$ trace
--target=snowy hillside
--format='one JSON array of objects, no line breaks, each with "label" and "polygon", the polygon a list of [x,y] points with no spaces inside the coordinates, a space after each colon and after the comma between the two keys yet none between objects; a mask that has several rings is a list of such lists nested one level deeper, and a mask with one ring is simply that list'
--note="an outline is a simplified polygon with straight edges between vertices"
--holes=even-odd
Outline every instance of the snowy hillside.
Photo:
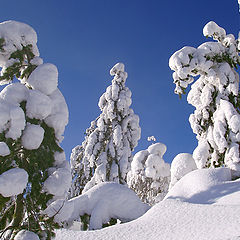
[{"label": "snowy hillside", "polygon": [[135,240],[154,239],[174,240],[178,239],[191,240],[235,240],[240,239],[240,232],[239,228],[240,220],[240,180],[230,181],[230,174],[229,170],[225,168],[219,169],[206,169],[196,170],[184,176],[170,191],[164,200],[153,207],[144,215],[136,220],[131,222],[110,227],[96,231],[90,231],[86,232],[82,231],[58,230],[55,239],[60,240],[68,240],[72,239],[79,240],[90,240],[94,239],[103,240],[116,240],[120,239]]}]

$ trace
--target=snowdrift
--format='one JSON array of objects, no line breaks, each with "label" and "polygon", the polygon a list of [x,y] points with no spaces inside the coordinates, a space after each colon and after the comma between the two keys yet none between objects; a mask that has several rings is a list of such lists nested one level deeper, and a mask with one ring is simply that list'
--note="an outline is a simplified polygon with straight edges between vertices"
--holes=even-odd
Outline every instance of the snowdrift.
[{"label": "snowdrift", "polygon": [[[90,231],[86,232],[66,230],[57,230],[55,240],[68,240],[72,239],[79,240],[109,240],[107,239],[116,240],[142,240],[149,239],[153,240],[157,239],[170,240],[182,239],[187,240],[235,240],[240,239],[240,232],[239,228],[240,220],[240,180],[233,181],[229,181],[230,175],[227,169],[201,169],[191,172],[183,177],[171,190],[164,200],[154,206],[144,215],[136,220],[128,223],[115,225],[111,227],[96,231]],[[189,186],[190,182],[194,187],[187,188],[183,186]]]}]

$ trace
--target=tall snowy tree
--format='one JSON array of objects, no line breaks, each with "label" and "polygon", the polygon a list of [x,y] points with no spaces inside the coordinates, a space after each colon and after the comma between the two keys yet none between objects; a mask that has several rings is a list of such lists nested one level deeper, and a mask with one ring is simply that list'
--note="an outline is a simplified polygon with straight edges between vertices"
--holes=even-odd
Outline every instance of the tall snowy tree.
[{"label": "tall snowy tree", "polygon": [[[130,107],[132,102],[131,97],[131,92],[125,85],[127,74],[124,70],[124,64],[118,63],[111,69],[110,74],[114,77],[111,85],[107,88],[105,93],[101,97],[99,101],[99,106],[102,112],[100,116],[94,121],[92,123],[91,127],[87,130],[85,140],[82,144],[82,149],[78,155],[74,154],[72,156],[72,168],[77,175],[73,191],[73,197],[82,192],[83,187],[85,192],[86,191],[98,183],[108,181],[113,181],[122,184],[126,184],[126,178],[132,159],[132,152],[137,145],[141,132],[139,125],[139,118]],[[73,151],[77,151],[76,147]]]},{"label": "tall snowy tree", "polygon": [[[127,180],[128,186],[133,189],[142,201],[151,205],[153,205],[163,199],[167,193],[169,187],[170,179],[170,165],[164,162],[163,157],[166,151],[166,146],[161,143],[156,143],[149,146],[147,150],[143,150],[138,152],[134,155],[133,160],[131,164],[131,169],[128,173]],[[149,138],[150,141],[154,138]]]},{"label": "tall snowy tree", "polygon": [[240,135],[240,114],[239,76],[235,69],[239,66],[240,62],[239,54],[240,46],[240,42],[231,34],[227,35],[224,29],[220,27],[215,23],[211,21],[204,27],[203,32],[204,36],[211,37],[217,41],[211,42],[205,42],[197,48],[189,47],[185,47],[173,54],[170,59],[169,64],[171,69],[175,71],[173,74],[174,82],[176,86],[175,92],[180,95],[185,93],[185,89],[194,81],[194,77],[199,76],[191,87],[191,89],[187,97],[188,102],[193,105],[196,109],[189,119],[193,132],[197,135],[198,145],[193,154],[195,160],[198,168],[227,166],[232,169],[235,175],[240,175],[240,157],[239,153]]},{"label": "tall snowy tree", "polygon": [[45,63],[39,56],[39,52],[37,46],[37,36],[35,31],[29,26],[23,23],[12,21],[8,21],[0,24],[0,65],[1,69],[0,85],[8,84],[0,93],[0,207],[0,239],[12,239],[16,236],[17,239],[50,239],[54,234],[53,230],[58,226],[52,219],[41,213],[54,199],[61,198],[65,198],[71,183],[71,177],[70,168],[60,144],[65,127],[68,121],[68,109],[64,98],[58,88],[58,73],[57,68],[53,64]]}]

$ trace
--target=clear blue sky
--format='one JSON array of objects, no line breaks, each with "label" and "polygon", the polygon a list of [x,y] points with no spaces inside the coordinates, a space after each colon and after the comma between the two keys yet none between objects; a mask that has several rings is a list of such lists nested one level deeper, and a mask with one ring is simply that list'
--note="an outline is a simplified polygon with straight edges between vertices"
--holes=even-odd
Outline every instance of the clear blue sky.
[{"label": "clear blue sky", "polygon": [[238,35],[240,14],[239,15],[237,0],[207,0],[195,1],[191,0],[173,1],[149,0],[40,0],[13,0],[1,2],[1,8],[0,21],[13,20],[24,22],[32,26],[38,34],[38,44],[41,56],[45,62],[54,63],[59,69],[59,87],[66,99],[69,108],[70,116],[69,123],[65,132],[65,139],[62,144],[68,158],[72,148],[83,141],[85,129],[89,127],[91,121],[95,119],[100,113],[98,106],[99,97],[104,93],[107,86],[111,84],[111,77],[108,72],[116,62],[124,62],[128,76],[126,84],[131,90],[133,103],[132,107],[135,113],[139,115],[142,132],[142,137],[136,151],[144,149],[150,144],[146,140],[148,136],[154,135],[158,141],[165,143],[168,149],[164,157],[166,161],[171,162],[174,156],[181,152],[187,152],[192,153],[197,143],[188,121],[188,117],[194,109],[186,102],[186,98],[179,100],[178,96],[174,94],[174,85],[172,81],[172,72],[168,66],[168,60],[174,52],[187,45],[196,47],[206,40],[202,34],[202,29],[207,22],[212,20],[226,29],[227,33]]}]

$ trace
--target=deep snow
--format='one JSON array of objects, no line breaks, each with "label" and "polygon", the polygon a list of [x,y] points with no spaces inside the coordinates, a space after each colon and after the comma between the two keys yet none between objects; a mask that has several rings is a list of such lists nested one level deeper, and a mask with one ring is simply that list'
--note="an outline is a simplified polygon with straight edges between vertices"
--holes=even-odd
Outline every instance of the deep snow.
[{"label": "deep snow", "polygon": [[[72,239],[79,240],[90,240],[94,239],[103,240],[142,240],[149,239],[153,240],[157,239],[170,240],[182,239],[187,240],[235,240],[240,239],[240,232],[239,228],[240,220],[240,180],[232,181],[227,181],[230,177],[229,173],[227,169],[198,169],[186,175],[177,183],[174,186],[166,197],[166,199],[152,207],[145,215],[131,222],[110,227],[101,230],[84,232],[67,230],[57,230],[55,240],[68,240]],[[188,192],[184,186],[188,186],[191,181],[195,187],[188,188]]]}]

